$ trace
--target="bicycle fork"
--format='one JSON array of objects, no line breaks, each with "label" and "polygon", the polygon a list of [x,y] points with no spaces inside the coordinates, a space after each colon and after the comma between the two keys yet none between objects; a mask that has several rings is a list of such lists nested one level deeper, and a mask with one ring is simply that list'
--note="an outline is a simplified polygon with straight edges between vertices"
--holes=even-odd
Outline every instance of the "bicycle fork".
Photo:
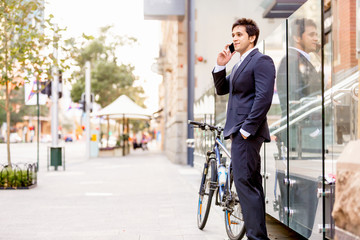
[{"label": "bicycle fork", "polygon": [[[209,160],[205,162],[204,165],[200,188],[199,193],[200,195],[204,195],[205,193],[205,189],[204,185],[206,184],[206,177],[208,173],[209,168],[209,164],[210,166],[211,162],[217,160],[213,157],[209,157],[214,153],[212,151],[208,151],[207,153],[208,159]],[[215,182],[209,181],[210,186],[210,190],[216,190],[217,184],[217,182]],[[212,174],[211,172],[210,174]]]}]

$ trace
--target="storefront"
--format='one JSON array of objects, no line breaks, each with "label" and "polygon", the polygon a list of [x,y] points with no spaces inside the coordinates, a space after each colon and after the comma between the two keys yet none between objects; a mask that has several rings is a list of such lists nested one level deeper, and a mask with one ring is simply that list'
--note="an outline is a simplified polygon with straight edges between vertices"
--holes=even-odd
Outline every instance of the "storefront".
[{"label": "storefront", "polygon": [[[277,72],[273,103],[268,115],[268,120],[272,141],[263,145],[261,152],[267,213],[307,238],[312,239],[334,238],[335,226],[331,214],[335,197],[336,167],[337,160],[349,142],[359,139],[358,99],[359,79],[359,70],[356,52],[356,37],[353,33],[356,28],[356,6],[352,6],[356,1],[347,1],[349,5],[336,1],[326,4],[318,0],[308,0],[305,4],[283,22],[263,41],[258,44],[259,50],[273,58]],[[195,103],[195,119],[223,125],[225,120],[226,98],[215,95],[215,89],[211,89]],[[195,164],[211,146],[210,136],[195,130],[195,159]],[[213,106],[213,108],[205,107],[207,105]]]}]

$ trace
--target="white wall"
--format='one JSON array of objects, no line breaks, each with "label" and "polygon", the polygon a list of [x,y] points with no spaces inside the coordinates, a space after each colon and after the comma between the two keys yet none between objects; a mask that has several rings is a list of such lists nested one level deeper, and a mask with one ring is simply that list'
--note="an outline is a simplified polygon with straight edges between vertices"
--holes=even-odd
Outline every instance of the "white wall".
[{"label": "white wall", "polygon": [[[239,18],[245,17],[250,18],[256,21],[260,29],[260,34],[258,42],[262,41],[267,36],[271,34],[272,32],[284,19],[265,19],[262,17],[264,10],[260,5],[264,0],[254,0],[250,1],[240,0],[196,0],[195,3],[196,12],[195,17],[195,28],[196,32],[195,41],[195,54],[204,58],[204,62],[197,62],[195,68],[195,101],[201,97],[207,90],[213,86],[213,82],[211,72],[216,62],[217,55],[224,47],[228,43],[232,42],[231,32],[232,24]],[[239,55],[237,53],[233,58],[228,65],[227,71],[230,71],[232,67],[239,59]]]}]

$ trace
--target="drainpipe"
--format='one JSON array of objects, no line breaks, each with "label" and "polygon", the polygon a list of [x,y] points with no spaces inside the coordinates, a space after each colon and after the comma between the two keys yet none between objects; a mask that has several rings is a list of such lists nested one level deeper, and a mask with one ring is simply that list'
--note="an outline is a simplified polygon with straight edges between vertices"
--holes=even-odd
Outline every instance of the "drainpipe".
[{"label": "drainpipe", "polygon": [[[194,0],[187,0],[187,15],[188,19],[187,24],[187,31],[188,29],[187,40],[188,45],[187,52],[188,71],[187,86],[188,92],[187,115],[187,120],[194,120],[194,114],[193,110],[194,100],[194,89],[195,85],[194,76],[195,56],[194,52],[195,36],[195,13]],[[194,148],[187,146],[187,164],[193,167],[193,156]],[[194,137],[193,129],[186,122],[187,126],[187,139],[193,139]]]}]

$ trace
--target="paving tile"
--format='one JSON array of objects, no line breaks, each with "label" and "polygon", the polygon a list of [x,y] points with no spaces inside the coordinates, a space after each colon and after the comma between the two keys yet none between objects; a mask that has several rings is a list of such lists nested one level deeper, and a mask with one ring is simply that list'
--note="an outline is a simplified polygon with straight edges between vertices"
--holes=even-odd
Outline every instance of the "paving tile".
[{"label": "paving tile", "polygon": [[[60,239],[73,240],[153,240],[217,240],[228,239],[225,231],[223,212],[218,206],[212,206],[207,225],[202,231],[197,228],[196,215],[198,195],[198,186],[200,179],[200,171],[194,168],[173,164],[168,160],[164,154],[156,150],[146,151],[136,151],[125,157],[113,158],[95,158],[88,160],[79,157],[84,148],[81,142],[65,144],[66,152],[66,171],[46,171],[46,145],[41,145],[40,168],[37,187],[30,190],[0,191],[2,207],[0,217],[0,225],[1,239],[18,240],[56,240]],[[283,225],[269,220],[268,226],[271,239],[295,239],[292,234],[283,230]],[[15,144],[12,151],[32,152],[36,144]],[[0,153],[4,152],[4,144],[0,144]]]}]

